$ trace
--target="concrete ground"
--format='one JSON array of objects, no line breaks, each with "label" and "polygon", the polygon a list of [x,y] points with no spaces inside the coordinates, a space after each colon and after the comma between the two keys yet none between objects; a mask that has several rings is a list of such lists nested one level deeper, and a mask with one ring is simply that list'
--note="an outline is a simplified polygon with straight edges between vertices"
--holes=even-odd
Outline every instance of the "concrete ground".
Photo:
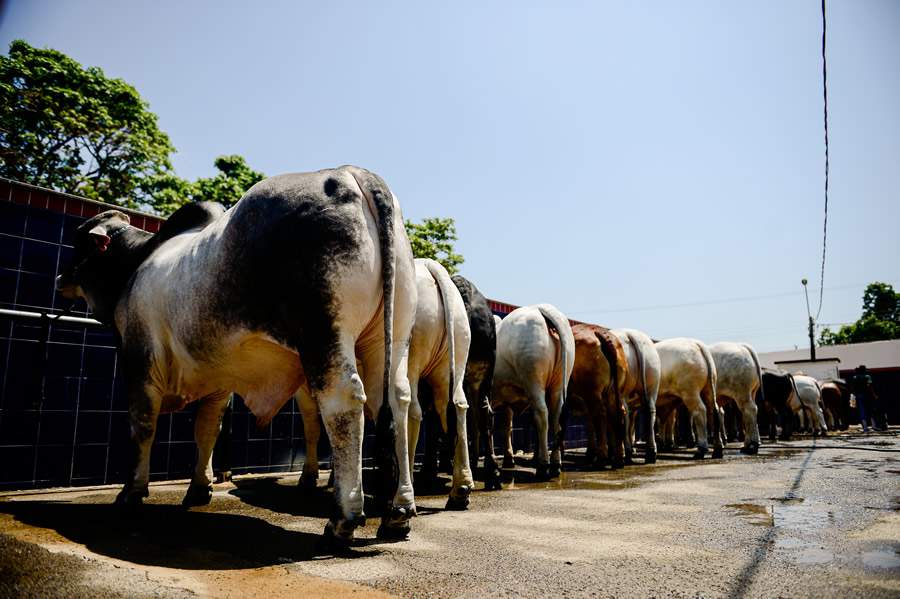
[{"label": "concrete ground", "polygon": [[358,531],[357,546],[337,557],[319,542],[331,506],[328,492],[303,495],[296,488],[297,475],[247,476],[217,487],[211,505],[184,511],[179,505],[186,484],[154,484],[143,516],[124,520],[111,505],[117,489],[85,489],[0,495],[0,597],[79,597],[380,596],[482,597],[487,596],[702,597],[900,597],[900,429],[884,434],[849,434],[764,445],[758,457],[741,456],[733,444],[722,461],[692,462],[687,451],[663,455],[657,466],[633,466],[619,472],[578,472],[581,456],[573,452],[559,481],[535,483],[523,459],[503,492],[474,492],[468,512],[443,512],[444,492],[418,496],[419,511],[409,542],[382,543],[375,539],[377,518]]}]

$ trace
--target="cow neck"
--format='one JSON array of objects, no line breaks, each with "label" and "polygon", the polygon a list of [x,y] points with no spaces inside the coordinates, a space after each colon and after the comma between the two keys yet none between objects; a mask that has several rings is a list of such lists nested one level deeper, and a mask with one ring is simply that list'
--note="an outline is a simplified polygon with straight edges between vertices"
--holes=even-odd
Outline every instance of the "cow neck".
[{"label": "cow neck", "polygon": [[133,226],[127,225],[122,229],[116,231],[108,248],[101,256],[103,277],[92,286],[96,288],[92,294],[94,300],[93,313],[98,320],[107,324],[113,324],[115,309],[127,289],[134,274],[138,268],[149,256],[158,245],[154,235]]}]

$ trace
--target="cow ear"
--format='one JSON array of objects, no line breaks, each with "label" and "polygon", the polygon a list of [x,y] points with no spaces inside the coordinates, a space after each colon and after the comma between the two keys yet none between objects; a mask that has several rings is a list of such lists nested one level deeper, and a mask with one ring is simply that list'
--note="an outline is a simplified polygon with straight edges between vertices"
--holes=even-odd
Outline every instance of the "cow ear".
[{"label": "cow ear", "polygon": [[98,250],[102,252],[106,251],[110,242],[110,238],[106,233],[106,227],[99,225],[89,231],[89,236],[94,242]]}]

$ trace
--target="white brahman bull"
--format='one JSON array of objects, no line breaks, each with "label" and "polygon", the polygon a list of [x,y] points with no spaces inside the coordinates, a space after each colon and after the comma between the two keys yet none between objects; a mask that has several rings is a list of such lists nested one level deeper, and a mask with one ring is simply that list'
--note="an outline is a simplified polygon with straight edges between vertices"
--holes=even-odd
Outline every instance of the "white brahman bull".
[{"label": "white brahman bull", "polygon": [[[469,350],[470,332],[468,319],[462,297],[444,267],[431,259],[415,259],[417,298],[416,315],[410,342],[407,370],[411,394],[408,425],[408,457],[410,472],[414,467],[414,459],[424,412],[419,401],[419,382],[424,381],[430,385],[435,409],[445,432],[447,431],[447,408],[450,401],[454,403],[458,427],[457,432],[452,485],[447,509],[466,509],[474,482],[469,465],[466,426],[466,411],[468,406],[463,389],[463,375]],[[314,488],[318,477],[318,463],[317,448],[320,432],[317,405],[307,393],[298,392],[296,398],[302,412],[307,455],[301,478],[302,485]]]},{"label": "white brahman bull", "polygon": [[211,494],[211,455],[229,393],[238,392],[261,426],[267,423],[299,388],[311,396],[321,409],[334,451],[336,512],[326,527],[326,534],[344,545],[364,520],[362,474],[363,406],[367,400],[376,414],[384,404],[387,420],[393,415],[396,432],[393,448],[399,462],[399,484],[393,484],[393,505],[382,521],[384,535],[406,534],[415,506],[407,455],[407,411],[411,394],[406,374],[409,339],[415,315],[416,293],[413,259],[397,201],[383,180],[365,169],[349,167],[272,177],[255,184],[230,210],[190,202],[174,213],[155,235],[131,226],[128,215],[111,209],[88,220],[75,230],[73,262],[59,276],[56,287],[67,297],[85,297],[95,317],[117,329],[136,461],[116,502],[134,510],[148,494],[150,455],[159,413],[181,409],[187,402],[198,401],[195,434],[199,458],[184,504],[208,504]]},{"label": "white brahman bull", "polygon": [[825,435],[828,431],[821,405],[821,394],[820,383],[813,377],[801,374],[794,374],[793,376],[796,388],[796,392],[789,401],[789,406],[793,412],[799,415],[805,415],[811,422],[814,435]]},{"label": "white brahman bull", "polygon": [[746,344],[727,342],[721,342],[708,346],[715,362],[717,377],[716,394],[718,402],[733,401],[742,415],[744,435],[744,444],[741,451],[748,454],[758,454],[760,439],[757,421],[757,406],[755,400],[757,391],[761,388],[762,374],[758,358],[752,347]]},{"label": "white brahman bull", "polygon": [[[568,320],[558,309],[548,303],[516,309],[503,319],[497,333],[497,354],[491,402],[505,443],[503,467],[512,467],[514,463],[511,433],[513,411],[519,413],[530,407],[533,411],[538,437],[536,477],[541,480],[559,474],[561,456],[558,441],[560,415],[575,357],[574,337]],[[553,435],[553,455],[548,454],[548,433]]]},{"label": "white brahman bull", "polygon": [[632,460],[633,452],[633,442],[636,419],[633,414],[639,409],[644,422],[644,433],[646,437],[645,463],[650,464],[656,461],[657,452],[656,437],[654,432],[656,420],[656,409],[660,378],[660,359],[653,341],[643,332],[632,329],[615,329],[611,331],[621,343],[625,358],[625,376],[619,382],[621,396],[625,399],[628,410],[629,429],[625,436],[625,447],[626,461]]},{"label": "white brahman bull", "polygon": [[410,470],[412,468],[423,415],[418,396],[419,380],[430,384],[435,409],[445,434],[448,430],[447,409],[450,400],[454,404],[456,420],[456,437],[452,484],[447,509],[465,509],[469,502],[469,495],[474,484],[469,462],[466,417],[468,405],[463,386],[471,336],[469,320],[461,294],[444,267],[432,259],[415,259],[418,299],[415,324],[412,331],[408,368],[412,398],[410,406],[409,439]]},{"label": "white brahman bull", "polygon": [[701,342],[695,339],[683,338],[672,338],[654,344],[660,357],[661,371],[657,403],[657,411],[660,416],[661,421],[665,422],[679,400],[686,406],[690,414],[697,446],[694,458],[702,458],[709,449],[708,430],[712,433],[714,441],[713,457],[718,458],[723,456],[723,445],[719,431],[720,423],[717,415],[716,394],[717,377],[715,363],[707,347]]}]

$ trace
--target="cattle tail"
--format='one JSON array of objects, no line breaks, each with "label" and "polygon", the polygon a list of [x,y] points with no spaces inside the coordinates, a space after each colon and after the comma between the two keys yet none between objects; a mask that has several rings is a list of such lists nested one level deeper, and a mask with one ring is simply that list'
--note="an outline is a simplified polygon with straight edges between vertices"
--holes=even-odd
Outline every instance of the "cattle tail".
[{"label": "cattle tail", "polygon": [[754,349],[748,344],[742,344],[747,350],[750,354],[754,363],[756,370],[759,382],[759,394],[762,401],[765,401],[765,394],[763,388],[762,371],[758,357]]},{"label": "cattle tail", "polygon": [[648,435],[652,437],[654,433],[655,422],[650,421],[650,400],[646,376],[646,368],[644,351],[637,338],[630,332],[626,331],[625,334],[635,353],[640,377],[642,393],[642,407],[647,416],[647,421],[649,422]]},{"label": "cattle tail", "polygon": [[609,364],[611,381],[610,382],[614,392],[615,402],[616,406],[622,406],[622,399],[620,395],[618,376],[618,354],[616,350],[615,342],[612,338],[612,333],[607,330],[603,331],[595,330],[594,332],[600,344],[601,351]]},{"label": "cattle tail", "polygon": [[564,403],[566,398],[568,382],[567,361],[567,351],[563,332],[568,323],[559,318],[560,315],[546,310],[541,306],[537,306],[548,325],[555,330],[559,338],[561,366],[562,370],[561,395],[560,401]]},{"label": "cattle tail", "polygon": [[376,175],[367,171],[352,169],[351,173],[369,205],[374,210],[378,232],[382,267],[383,310],[384,324],[384,363],[382,404],[376,419],[377,461],[382,471],[379,480],[381,487],[379,494],[384,508],[389,511],[391,499],[399,483],[399,467],[395,447],[395,432],[392,409],[389,400],[391,382],[393,343],[393,323],[396,257],[395,253],[394,216],[393,195],[383,180]]},{"label": "cattle tail", "polygon": [[706,406],[708,418],[712,418],[712,423],[713,437],[717,448],[714,452],[713,457],[721,457],[721,455],[717,455],[718,449],[721,442],[721,431],[716,392],[717,382],[717,372],[715,366],[714,360],[708,348],[704,343],[698,342],[697,346],[706,363],[708,375],[707,384],[710,388],[710,405]]},{"label": "cattle tail", "polygon": [[454,392],[456,384],[455,339],[455,333],[451,310],[449,304],[450,293],[456,288],[445,268],[435,261],[427,258],[424,263],[429,272],[437,284],[443,308],[443,313],[448,345],[449,365],[449,405],[453,405]]}]

